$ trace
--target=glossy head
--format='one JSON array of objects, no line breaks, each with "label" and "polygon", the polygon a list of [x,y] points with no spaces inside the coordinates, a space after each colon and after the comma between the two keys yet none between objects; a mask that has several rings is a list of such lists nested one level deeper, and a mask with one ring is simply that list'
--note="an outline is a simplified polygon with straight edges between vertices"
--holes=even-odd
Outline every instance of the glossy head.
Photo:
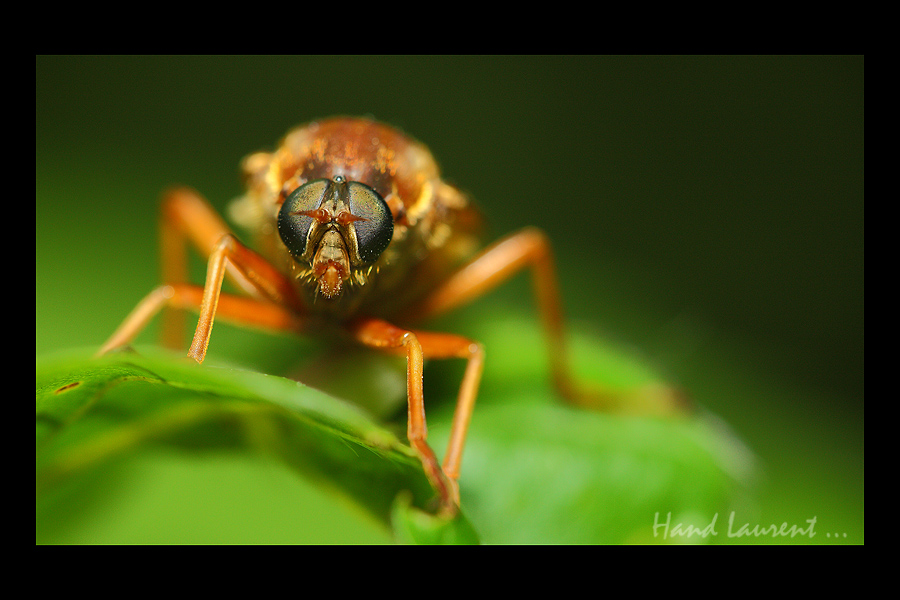
[{"label": "glossy head", "polygon": [[393,217],[385,201],[378,192],[361,182],[348,181],[341,174],[329,179],[316,179],[303,184],[288,195],[278,214],[277,226],[280,237],[295,260],[307,263],[322,294],[328,299],[340,294],[344,281],[350,278],[353,269],[363,269],[373,265],[392,240],[394,228]]}]

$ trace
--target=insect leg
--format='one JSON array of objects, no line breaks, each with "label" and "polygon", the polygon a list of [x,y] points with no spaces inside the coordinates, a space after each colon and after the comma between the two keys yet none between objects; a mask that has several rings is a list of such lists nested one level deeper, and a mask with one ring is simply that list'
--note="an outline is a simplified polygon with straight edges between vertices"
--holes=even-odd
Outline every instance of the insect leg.
[{"label": "insect leg", "polygon": [[[187,281],[187,247],[189,241],[204,258],[210,258],[225,235],[234,235],[224,221],[201,195],[192,189],[182,187],[170,190],[164,195],[161,214],[161,262],[163,282],[169,284],[183,283]],[[234,246],[241,246],[242,250],[227,252],[231,259],[225,262],[225,269],[230,281],[250,296],[269,299],[274,302],[287,305],[297,310],[302,310],[302,305],[289,280],[263,259],[235,240]],[[180,347],[184,326],[184,311],[165,311],[163,318],[163,343],[174,348]],[[237,265],[237,260],[243,261],[244,265]]]},{"label": "insect leg", "polygon": [[[459,502],[457,479],[462,444],[480,378],[483,353],[480,346],[457,336],[448,336],[443,344],[439,338],[444,334],[416,332],[400,328],[379,319],[361,318],[347,324],[347,329],[358,342],[366,346],[391,352],[405,352],[407,359],[408,437],[411,447],[418,453],[425,472],[440,498],[442,510],[453,513]],[[451,434],[451,446],[454,450],[447,474],[441,467],[433,451],[427,443],[427,428],[422,384],[424,357],[444,358],[457,356],[469,359],[460,396],[465,396],[464,407],[456,420],[463,422],[461,426],[454,425],[454,430],[461,434]]]},{"label": "insect leg", "polygon": [[442,467],[445,474],[455,486],[459,476],[463,449],[481,378],[484,362],[484,349],[482,345],[467,338],[453,334],[421,331],[414,331],[422,346],[425,358],[443,359],[448,358],[460,358],[468,360],[460,387],[449,440]]},{"label": "insect leg", "polygon": [[[123,345],[135,337],[158,311],[166,307],[200,307],[200,317],[189,355],[200,362],[204,357],[219,299],[222,281],[226,274],[243,291],[252,297],[279,306],[298,315],[303,314],[304,308],[290,281],[262,257],[239,242],[211,206],[196,192],[187,188],[177,188],[165,194],[162,205],[161,228],[161,262],[164,285],[151,292],[135,309],[101,349],[102,353]],[[187,285],[187,249],[189,241],[202,256],[208,258],[207,282],[201,298],[197,299],[195,286]],[[163,340],[169,347],[179,347],[183,330],[183,310],[167,310],[164,315]],[[242,322],[252,323],[254,318],[250,313],[243,315],[233,300],[228,299],[228,309]],[[263,310],[260,318],[264,319],[273,311]],[[187,298],[198,301],[188,303]]]},{"label": "insect leg", "polygon": [[526,268],[531,268],[534,291],[541,319],[549,346],[552,376],[557,387],[565,397],[572,399],[578,395],[569,372],[566,343],[558,284],[551,246],[545,234],[536,228],[526,228],[491,245],[446,280],[420,302],[405,313],[404,317],[418,320],[448,311],[465,304],[484,294]]},{"label": "insect leg", "polygon": [[188,355],[201,363],[206,352],[226,270],[233,269],[240,279],[253,285],[256,296],[301,314],[301,304],[288,279],[275,270],[264,258],[245,246],[231,234],[224,234],[214,247],[209,257],[206,279],[200,309],[200,315]]},{"label": "insect leg", "polygon": [[[140,302],[96,354],[99,356],[124,346],[131,342],[158,312],[164,308],[199,310],[205,289],[200,286],[189,284],[166,284],[155,289]],[[229,294],[220,294],[217,309],[217,316],[228,321],[274,331],[299,331],[302,326],[302,318],[292,311],[267,301]]]},{"label": "insect leg", "polygon": [[471,301],[487,292],[525,268],[531,268],[533,288],[548,345],[551,372],[555,386],[562,396],[574,404],[600,409],[655,414],[668,414],[682,412],[689,402],[680,390],[664,385],[653,384],[633,390],[617,391],[595,388],[586,388],[578,385],[572,375],[569,360],[557,276],[550,242],[544,233],[534,228],[526,228],[491,245],[447,279],[421,301],[403,314],[406,319],[419,319],[445,312]]}]

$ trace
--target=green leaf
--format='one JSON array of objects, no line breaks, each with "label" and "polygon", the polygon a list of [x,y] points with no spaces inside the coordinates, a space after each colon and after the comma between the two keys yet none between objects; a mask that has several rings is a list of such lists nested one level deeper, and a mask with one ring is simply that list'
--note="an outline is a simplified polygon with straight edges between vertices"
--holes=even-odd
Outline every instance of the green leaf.
[{"label": "green leaf", "polygon": [[430,505],[433,493],[414,452],[391,432],[379,426],[356,407],[288,379],[233,369],[195,365],[188,360],[152,351],[141,355],[121,353],[96,359],[82,352],[39,362],[36,371],[36,489],[38,501],[73,477],[82,476],[116,457],[157,442],[185,449],[228,448],[262,452],[282,459],[293,468],[353,499],[377,518],[388,524],[395,498],[402,490],[420,510]]},{"label": "green leaf", "polygon": [[718,514],[721,523],[740,498],[741,482],[747,479],[745,450],[728,446],[729,435],[710,418],[659,419],[605,415],[559,406],[526,405],[517,407],[512,405],[483,407],[472,427],[460,489],[468,514],[485,543],[611,543],[696,542],[705,540],[671,536],[653,524],[665,522],[671,513],[671,522],[703,527]]},{"label": "green leaf", "polygon": [[[664,523],[702,528],[716,517],[724,524],[726,512],[746,501],[754,467],[753,457],[725,425],[699,409],[676,418],[603,413],[565,405],[554,395],[548,382],[545,349],[538,330],[531,322],[510,316],[475,325],[488,352],[484,379],[466,445],[460,482],[462,513],[452,520],[432,513],[433,493],[416,456],[400,436],[405,429],[404,397],[395,384],[375,384],[387,375],[403,377],[402,367],[392,356],[380,366],[352,354],[342,367],[336,355],[326,355],[335,373],[357,377],[353,386],[343,376],[338,388],[373,397],[380,386],[401,405],[376,401],[378,420],[361,408],[289,379],[210,364],[197,365],[188,359],[149,349],[94,359],[86,350],[39,360],[36,370],[36,485],[38,529],[72,510],[68,488],[101,489],[115,477],[100,468],[124,456],[146,454],[151,448],[173,448],[187,454],[215,450],[274,457],[336,497],[345,498],[394,532],[394,540],[407,543],[663,543],[723,542],[725,536],[682,535]],[[574,367],[585,381],[624,391],[660,386],[662,380],[640,360],[583,332],[573,338]],[[447,441],[461,368],[460,361],[431,361],[425,371],[429,442],[440,453]],[[395,413],[394,423],[383,418]]]},{"label": "green leaf", "polygon": [[[487,353],[484,383],[472,419],[463,460],[460,490],[463,506],[483,543],[587,543],[728,543],[723,526],[731,509],[752,509],[757,464],[753,455],[720,419],[697,406],[678,417],[588,411],[562,403],[550,388],[545,350],[539,330],[513,317],[496,319],[480,329]],[[584,331],[573,336],[572,353],[575,369],[583,381],[628,394],[638,390],[665,390],[663,379],[635,355]],[[449,414],[430,419],[430,441],[439,449],[449,436]],[[675,524],[703,529],[715,518],[719,524],[717,535],[676,535]],[[671,514],[669,532],[663,525]]]},{"label": "green leaf", "polygon": [[396,540],[401,543],[425,545],[452,545],[477,544],[479,539],[471,524],[462,516],[451,519],[441,515],[424,511],[412,505],[411,496],[407,493],[401,493],[397,498],[392,511],[392,522]]}]

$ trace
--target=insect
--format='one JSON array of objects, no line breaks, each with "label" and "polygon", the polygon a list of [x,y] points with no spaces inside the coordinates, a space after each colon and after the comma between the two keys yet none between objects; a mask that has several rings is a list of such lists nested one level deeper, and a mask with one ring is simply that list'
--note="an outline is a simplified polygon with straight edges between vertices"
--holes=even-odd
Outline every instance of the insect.
[{"label": "insect", "polygon": [[[163,284],[147,295],[101,348],[99,354],[127,345],[160,310],[164,310],[163,338],[176,345],[183,330],[184,309],[199,310],[199,318],[188,355],[200,363],[205,357],[215,316],[252,326],[312,335],[335,331],[366,347],[405,355],[407,364],[408,436],[445,510],[454,512],[459,503],[458,478],[467,431],[485,361],[483,345],[463,336],[415,328],[421,321],[469,302],[525,268],[531,270],[540,317],[547,336],[553,381],[564,397],[579,398],[568,367],[557,280],[550,244],[543,233],[530,227],[480,249],[480,217],[466,195],[442,179],[434,158],[425,146],[390,126],[369,119],[338,117],[307,124],[289,132],[275,151],[250,154],[242,163],[247,193],[233,205],[235,219],[255,233],[257,252],[240,241],[199,193],[185,187],[167,191],[162,203],[161,248]],[[423,387],[423,361],[427,359],[459,358],[466,361],[446,454],[441,464],[428,444]],[[204,286],[187,282],[187,247],[191,244],[209,261]],[[243,294],[222,293],[223,278],[228,277]]]}]

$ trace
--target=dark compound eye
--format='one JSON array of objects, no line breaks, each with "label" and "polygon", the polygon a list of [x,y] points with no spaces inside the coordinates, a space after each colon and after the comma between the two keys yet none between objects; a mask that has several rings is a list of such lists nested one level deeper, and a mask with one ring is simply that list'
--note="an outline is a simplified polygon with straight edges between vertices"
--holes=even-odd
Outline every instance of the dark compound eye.
[{"label": "dark compound eye", "polygon": [[290,252],[297,257],[305,253],[310,228],[315,221],[314,217],[298,213],[317,209],[331,192],[332,181],[327,179],[319,179],[307,183],[294,190],[285,200],[278,214],[277,227],[282,240]]},{"label": "dark compound eye", "polygon": [[361,262],[367,264],[375,262],[391,241],[393,234],[393,219],[389,208],[384,199],[373,189],[359,182],[349,182],[347,186],[348,194],[347,202],[351,213],[358,218],[349,225],[354,228],[358,247],[358,255]]},{"label": "dark compound eye", "polygon": [[337,176],[333,179],[320,179],[311,181],[301,186],[288,195],[278,214],[277,225],[282,241],[294,256],[309,259],[305,254],[312,251],[310,236],[312,231],[321,231],[313,225],[333,223],[340,227],[347,243],[354,264],[373,264],[389,244],[393,235],[393,217],[385,201],[375,190],[364,184],[347,180],[342,176]]}]

